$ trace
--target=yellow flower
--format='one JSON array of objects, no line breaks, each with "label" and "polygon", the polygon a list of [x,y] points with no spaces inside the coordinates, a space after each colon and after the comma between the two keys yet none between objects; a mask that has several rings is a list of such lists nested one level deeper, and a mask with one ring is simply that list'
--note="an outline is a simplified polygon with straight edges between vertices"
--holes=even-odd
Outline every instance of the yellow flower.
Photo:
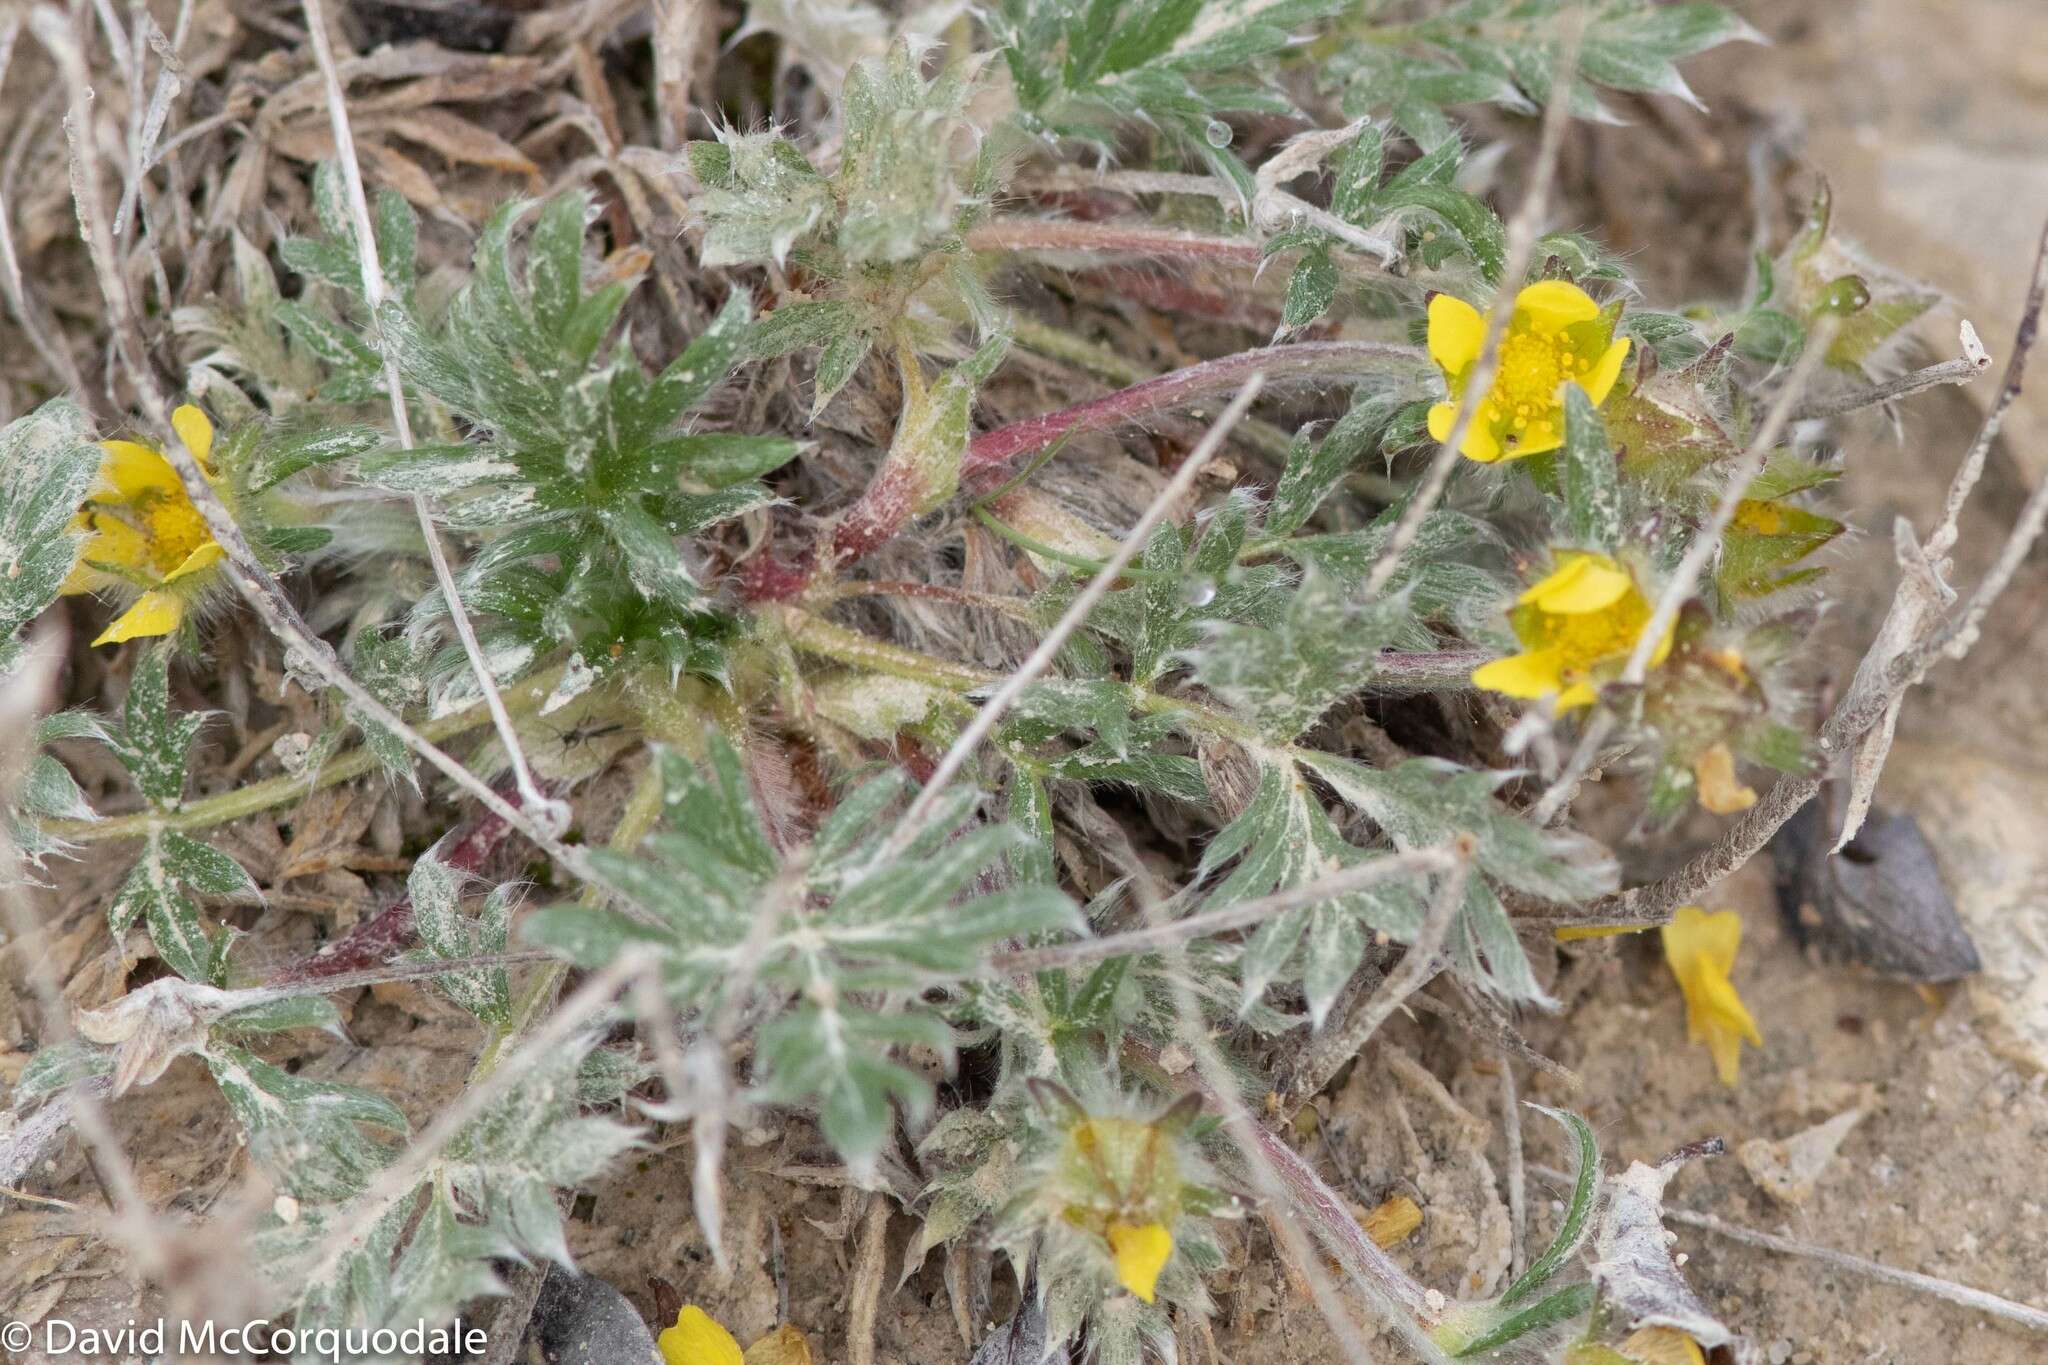
[{"label": "yellow flower", "polygon": [[[64,593],[79,593],[131,585],[144,591],[93,643],[97,645],[174,633],[183,620],[190,603],[224,553],[182,485],[173,466],[159,451],[131,440],[104,441],[103,488],[85,503],[73,525],[86,534],[79,563],[63,587]],[[187,404],[176,409],[171,419],[178,436],[210,478],[214,428],[200,408]]]},{"label": "yellow flower", "polygon": [[1154,1302],[1157,1281],[1172,1252],[1173,1240],[1168,1228],[1156,1222],[1135,1226],[1120,1222],[1112,1222],[1107,1229],[1107,1238],[1113,1251],[1118,1279],[1125,1288],[1147,1303]]},{"label": "yellow flower", "polygon": [[[1475,686],[1525,700],[1555,695],[1559,713],[1588,705],[1597,699],[1599,683],[1619,672],[1654,612],[1627,569],[1608,556],[1587,552],[1559,553],[1556,570],[1522,594],[1509,618],[1523,652],[1480,666],[1470,677]],[[1661,664],[1670,652],[1675,621],[1665,631],[1650,658],[1651,665]]]},{"label": "yellow flower", "polygon": [[[1586,292],[1567,282],[1548,279],[1520,290],[1501,342],[1497,372],[1461,443],[1461,454],[1488,463],[1556,450],[1564,441],[1564,416],[1560,388],[1566,380],[1580,385],[1596,407],[1606,401],[1630,350],[1629,338],[1614,338],[1612,326]],[[1451,399],[1430,408],[1428,430],[1438,442],[1449,438],[1458,402],[1484,345],[1485,317],[1468,302],[1440,293],[1428,304],[1428,351],[1445,376]]]},{"label": "yellow flower", "polygon": [[1763,1046],[1757,1027],[1730,980],[1741,937],[1741,919],[1735,911],[1708,912],[1689,906],[1678,909],[1672,921],[1660,930],[1666,958],[1686,1001],[1689,1040],[1707,1043],[1722,1083],[1732,1086],[1737,1082],[1741,1042],[1746,1038],[1753,1046]]},{"label": "yellow flower", "polygon": [[659,1334],[657,1343],[666,1365],[743,1365],[744,1355],[735,1338],[722,1326],[693,1303],[681,1308],[674,1325]]}]

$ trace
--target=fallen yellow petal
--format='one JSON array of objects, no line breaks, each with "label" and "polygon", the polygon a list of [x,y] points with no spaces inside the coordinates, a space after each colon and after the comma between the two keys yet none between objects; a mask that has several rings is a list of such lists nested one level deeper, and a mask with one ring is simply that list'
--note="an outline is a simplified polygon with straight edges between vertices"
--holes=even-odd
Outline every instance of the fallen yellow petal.
[{"label": "fallen yellow petal", "polygon": [[813,1357],[806,1335],[793,1324],[786,1323],[747,1347],[744,1354],[745,1365],[812,1365]]},{"label": "fallen yellow petal", "polygon": [[1367,1215],[1362,1224],[1365,1233],[1382,1249],[1390,1248],[1412,1235],[1422,1224],[1422,1212],[1414,1200],[1404,1195],[1396,1195],[1384,1201]]},{"label": "fallen yellow petal", "polygon": [[1722,815],[1738,813],[1752,807],[1758,798],[1754,790],[1739,781],[1736,775],[1733,755],[1726,743],[1716,743],[1695,759],[1693,769],[1698,785],[1698,803],[1709,812]]},{"label": "fallen yellow petal", "polygon": [[693,1303],[681,1309],[674,1325],[660,1333],[657,1342],[666,1365],[745,1365],[745,1357],[733,1335]]},{"label": "fallen yellow petal", "polygon": [[1113,1221],[1106,1231],[1113,1252],[1119,1282],[1147,1304],[1154,1301],[1157,1281],[1172,1252],[1173,1238],[1167,1228],[1157,1222],[1136,1226]]},{"label": "fallen yellow petal", "polygon": [[153,590],[144,593],[128,610],[114,620],[92,643],[96,646],[146,637],[165,636],[175,632],[183,619],[184,607],[180,599],[169,593]]},{"label": "fallen yellow petal", "polygon": [[1723,1085],[1733,1086],[1738,1080],[1741,1042],[1763,1046],[1758,1027],[1732,984],[1731,975],[1741,936],[1741,919],[1733,910],[1711,913],[1689,906],[1680,908],[1661,932],[1667,962],[1679,984],[1686,1003],[1689,1040],[1707,1043]]}]

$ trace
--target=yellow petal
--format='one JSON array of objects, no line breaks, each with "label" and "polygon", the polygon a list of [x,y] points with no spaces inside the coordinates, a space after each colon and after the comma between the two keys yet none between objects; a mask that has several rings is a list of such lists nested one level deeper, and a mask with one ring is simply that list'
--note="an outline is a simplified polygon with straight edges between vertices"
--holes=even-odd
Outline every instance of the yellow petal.
[{"label": "yellow petal", "polygon": [[1631,348],[1631,338],[1621,337],[1613,341],[1589,373],[1578,381],[1585,390],[1593,405],[1597,407],[1605,401],[1617,380]]},{"label": "yellow petal", "polygon": [[1106,1231],[1113,1251],[1119,1283],[1148,1304],[1154,1301],[1157,1281],[1172,1252],[1173,1240],[1167,1228],[1157,1222],[1135,1226],[1113,1221]]},{"label": "yellow petal", "polygon": [[1742,933],[1739,916],[1731,910],[1709,914],[1696,907],[1681,907],[1662,931],[1665,956],[1686,1000],[1689,1039],[1707,1044],[1722,1083],[1733,1086],[1738,1078],[1741,1041],[1762,1046],[1760,1032],[1729,978]]},{"label": "yellow petal", "polygon": [[1675,616],[1666,625],[1661,638],[1652,652],[1648,662],[1651,667],[1659,666],[1665,661],[1671,650],[1675,637],[1677,621]]},{"label": "yellow petal", "polygon": [[1573,324],[1594,320],[1600,316],[1600,307],[1578,286],[1562,280],[1546,280],[1526,287],[1516,296],[1515,313],[1518,320],[1525,318],[1541,330],[1556,331]]},{"label": "yellow petal", "polygon": [[94,646],[123,642],[135,638],[163,636],[173,633],[182,621],[184,606],[180,599],[168,593],[154,590],[145,593],[92,642]]},{"label": "yellow petal", "polygon": [[1533,605],[1543,612],[1555,615],[1579,615],[1601,610],[1614,604],[1632,589],[1633,581],[1627,572],[1607,556],[1584,553],[1569,553],[1558,556],[1558,567],[1548,576],[1525,591],[1518,600],[1519,604]]},{"label": "yellow petal", "polygon": [[1468,428],[1460,447],[1460,453],[1467,458],[1482,463],[1493,463],[1503,458],[1504,451],[1496,433],[1484,422],[1476,417]]},{"label": "yellow petal", "polygon": [[184,560],[164,577],[163,581],[168,584],[209,567],[224,557],[226,551],[216,542],[208,540],[190,552]]},{"label": "yellow petal", "polygon": [[1470,304],[1449,294],[1439,293],[1431,298],[1428,309],[1427,343],[1430,356],[1448,376],[1459,376],[1477,359],[1483,347],[1485,331],[1485,318]]},{"label": "yellow petal", "polygon": [[745,1365],[812,1365],[813,1355],[808,1341],[803,1332],[792,1324],[785,1323],[772,1332],[749,1345],[744,1354]]},{"label": "yellow petal", "polygon": [[1582,925],[1562,926],[1553,930],[1556,941],[1565,942],[1642,932],[1652,926],[1642,924],[1622,924],[1618,925]]},{"label": "yellow petal", "polygon": [[1519,699],[1534,700],[1559,691],[1563,685],[1559,670],[1559,658],[1553,651],[1535,650],[1492,661],[1475,669],[1469,678],[1474,686]]},{"label": "yellow petal", "polygon": [[92,591],[123,581],[118,577],[95,568],[95,564],[110,565],[146,574],[151,571],[150,544],[144,534],[115,515],[89,508],[78,520],[88,534],[81,547],[79,561],[63,587],[65,593]]},{"label": "yellow petal", "polygon": [[1712,972],[1725,978],[1731,973],[1741,940],[1741,918],[1736,911],[1707,912],[1695,905],[1678,908],[1670,922],[1662,927],[1662,942],[1672,970],[1682,977],[1698,963],[1706,965]]},{"label": "yellow petal", "polygon": [[744,1355],[735,1338],[723,1327],[696,1305],[686,1305],[680,1311],[674,1325],[660,1333],[657,1340],[665,1365],[744,1365]]},{"label": "yellow petal", "polygon": [[125,440],[112,440],[101,443],[107,455],[102,472],[124,501],[132,501],[147,493],[178,493],[182,487],[175,470],[159,452],[148,446]]},{"label": "yellow petal", "polygon": [[1738,813],[1754,805],[1758,794],[1737,779],[1733,754],[1726,743],[1716,743],[1695,759],[1693,769],[1698,785],[1698,803],[1709,812],[1722,815]]},{"label": "yellow petal", "polygon": [[1639,1328],[1621,1343],[1621,1352],[1638,1365],[1705,1365],[1705,1358],[1700,1348],[1690,1337],[1674,1328],[1659,1326]]},{"label": "yellow petal", "polygon": [[1414,1200],[1404,1195],[1397,1195],[1388,1199],[1372,1210],[1362,1222],[1363,1229],[1375,1244],[1385,1250],[1407,1239],[1421,1226],[1422,1212]]},{"label": "yellow petal", "polygon": [[1594,704],[1598,697],[1598,689],[1590,683],[1581,681],[1567,688],[1559,694],[1555,706],[1559,715]]},{"label": "yellow petal", "polygon": [[193,404],[180,405],[172,414],[171,423],[181,441],[202,467],[210,471],[210,458],[214,437],[214,427],[204,412]]},{"label": "yellow petal", "polygon": [[1431,438],[1441,443],[1448,439],[1455,420],[1456,405],[1448,402],[1434,404],[1427,412],[1427,427]]},{"label": "yellow petal", "polygon": [[1550,423],[1545,431],[1520,434],[1515,445],[1509,454],[1509,458],[1518,459],[1545,453],[1562,448],[1564,441],[1562,422],[1558,420]]}]

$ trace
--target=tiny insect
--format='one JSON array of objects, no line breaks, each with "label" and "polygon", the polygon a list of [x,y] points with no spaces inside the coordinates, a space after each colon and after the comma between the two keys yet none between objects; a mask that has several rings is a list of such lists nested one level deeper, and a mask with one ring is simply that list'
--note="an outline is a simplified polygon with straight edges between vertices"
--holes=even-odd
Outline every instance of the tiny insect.
[{"label": "tiny insect", "polygon": [[567,752],[622,731],[625,727],[623,722],[612,722],[607,724],[575,726],[566,731],[556,731],[557,737],[563,750]]}]

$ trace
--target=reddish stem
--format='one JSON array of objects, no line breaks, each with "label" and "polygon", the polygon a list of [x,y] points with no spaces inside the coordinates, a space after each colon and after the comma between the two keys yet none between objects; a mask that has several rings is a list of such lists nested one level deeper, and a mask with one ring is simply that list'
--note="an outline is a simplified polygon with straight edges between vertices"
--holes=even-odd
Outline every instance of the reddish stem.
[{"label": "reddish stem", "polygon": [[1100,398],[982,433],[971,441],[963,466],[963,483],[984,488],[995,484],[1011,459],[1036,452],[1065,437],[1129,424],[1205,398],[1238,390],[1252,373],[1262,373],[1268,384],[1315,378],[1358,378],[1370,372],[1420,362],[1423,354],[1409,346],[1357,341],[1324,341],[1260,348],[1182,368]]},{"label": "reddish stem", "polygon": [[1017,218],[988,221],[970,230],[965,238],[968,249],[980,251],[1053,251],[1131,254],[1153,256],[1198,257],[1257,268],[1265,258],[1262,246],[1247,239],[1207,236],[1147,226],[1054,219]]},{"label": "reddish stem", "polygon": [[[414,914],[408,895],[357,924],[344,935],[274,974],[265,984],[274,988],[382,966],[414,941]],[[443,849],[440,860],[462,873],[477,873],[511,833],[511,825],[495,812],[483,811],[476,814],[463,832]],[[509,803],[517,807],[521,801],[516,791],[501,785],[498,792]]]}]

